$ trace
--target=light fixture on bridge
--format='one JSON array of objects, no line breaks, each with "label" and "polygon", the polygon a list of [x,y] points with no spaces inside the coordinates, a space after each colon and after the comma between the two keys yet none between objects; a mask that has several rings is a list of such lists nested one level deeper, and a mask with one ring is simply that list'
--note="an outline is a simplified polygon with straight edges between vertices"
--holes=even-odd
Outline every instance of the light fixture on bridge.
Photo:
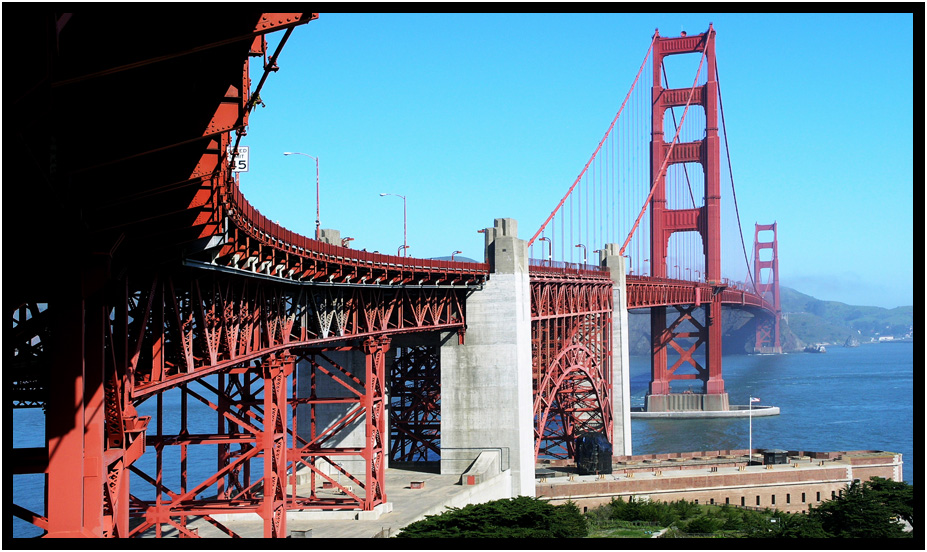
[{"label": "light fixture on bridge", "polygon": [[577,248],[582,247],[584,252],[583,257],[583,265],[585,265],[587,261],[587,250],[585,245],[583,244],[575,244],[577,245],[573,246]]},{"label": "light fixture on bridge", "polygon": [[407,256],[407,254],[404,254],[404,251],[408,249],[410,247],[406,245],[401,245],[397,251],[397,256],[400,256],[398,255],[403,254],[403,256]]},{"label": "light fixture on bridge", "polygon": [[[545,241],[548,243],[549,247],[549,253],[548,257],[549,265],[553,266],[552,265],[552,244],[551,240],[547,237],[541,237],[537,240],[540,241]],[[542,250],[542,255],[543,253],[543,248]]]},{"label": "light fixture on bridge", "polygon": [[316,215],[316,222],[315,239],[320,240],[320,221],[319,214],[320,208],[319,185],[319,158],[304,153],[296,152],[283,152],[283,154],[287,156],[292,155],[300,155],[308,157],[314,160],[316,164],[316,198],[317,202]]},{"label": "light fixture on bridge", "polygon": [[352,237],[346,237],[341,239],[342,243],[341,242],[342,247],[347,247],[347,246],[349,242],[354,240],[354,238]]},{"label": "light fixture on bridge", "polygon": [[452,261],[453,261],[456,254],[462,253],[462,251],[458,250],[453,252],[452,251],[451,260]]}]

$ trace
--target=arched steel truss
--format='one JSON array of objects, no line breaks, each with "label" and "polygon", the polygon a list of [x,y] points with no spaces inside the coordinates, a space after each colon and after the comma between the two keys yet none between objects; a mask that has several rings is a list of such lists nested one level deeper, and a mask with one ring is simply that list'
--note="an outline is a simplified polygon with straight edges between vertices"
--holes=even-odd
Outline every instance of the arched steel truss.
[{"label": "arched steel truss", "polygon": [[605,273],[585,278],[579,277],[556,279],[531,273],[531,327],[534,395],[535,457],[573,458],[575,437],[587,431],[603,432],[612,441],[612,282]]}]

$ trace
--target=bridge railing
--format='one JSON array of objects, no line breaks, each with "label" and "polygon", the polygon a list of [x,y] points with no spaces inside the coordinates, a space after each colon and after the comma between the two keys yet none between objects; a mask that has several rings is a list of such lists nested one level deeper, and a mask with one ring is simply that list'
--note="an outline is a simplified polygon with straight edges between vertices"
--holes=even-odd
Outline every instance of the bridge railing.
[{"label": "bridge railing", "polygon": [[701,282],[634,275],[629,275],[627,279],[628,287],[628,301],[631,308],[676,304],[703,304],[711,301],[712,296],[720,286],[722,304],[747,306],[764,309],[770,312],[775,312],[773,305],[763,297],[737,285],[739,283],[724,279],[717,285]]},{"label": "bridge railing", "polygon": [[608,269],[602,266],[579,263],[572,263],[560,261],[552,261],[537,259],[529,259],[529,271],[532,275],[560,277],[567,276],[592,278],[601,279],[603,276],[608,277]]},{"label": "bridge railing", "polygon": [[245,198],[237,184],[233,184],[228,188],[229,214],[236,224],[262,243],[290,253],[321,260],[355,266],[375,266],[380,268],[418,271],[423,272],[445,272],[467,274],[475,276],[488,274],[489,270],[488,263],[464,262],[413,258],[362,251],[328,243],[307,237],[287,229],[267,218]]}]

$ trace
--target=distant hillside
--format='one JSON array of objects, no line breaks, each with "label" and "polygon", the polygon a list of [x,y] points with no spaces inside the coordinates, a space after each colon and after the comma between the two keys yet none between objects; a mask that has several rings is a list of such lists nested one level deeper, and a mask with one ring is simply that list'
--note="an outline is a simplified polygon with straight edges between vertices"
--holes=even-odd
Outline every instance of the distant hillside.
[{"label": "distant hillside", "polygon": [[820,300],[787,287],[780,287],[780,299],[783,316],[792,332],[806,343],[828,342],[842,344],[848,336],[855,335],[863,342],[883,336],[903,337],[911,333],[913,325],[913,305],[888,309],[880,307],[848,305],[840,302]]},{"label": "distant hillside", "polygon": [[[780,287],[780,299],[783,316],[780,332],[780,339],[784,351],[799,351],[811,343],[843,344],[851,334],[862,342],[888,335],[898,338],[910,335],[913,324],[913,306],[888,309],[880,307],[854,306],[834,301],[823,301],[789,288]],[[746,310],[725,308],[723,318],[723,350],[724,354],[752,352],[755,339],[755,328],[752,315]],[[629,338],[631,354],[647,355],[650,350],[650,324],[649,309],[634,310],[629,318],[630,332]],[[702,308],[693,313],[699,321],[703,321]]]}]

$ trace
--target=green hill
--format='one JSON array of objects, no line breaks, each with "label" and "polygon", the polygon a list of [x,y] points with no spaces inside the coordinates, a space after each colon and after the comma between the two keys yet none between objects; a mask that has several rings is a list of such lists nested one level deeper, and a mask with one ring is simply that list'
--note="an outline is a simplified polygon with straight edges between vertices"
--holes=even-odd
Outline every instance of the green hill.
[{"label": "green hill", "polygon": [[880,307],[848,305],[840,302],[820,300],[787,287],[780,287],[780,300],[783,317],[792,333],[805,343],[835,343],[842,344],[848,336],[855,335],[862,343],[883,336],[892,336],[897,339],[911,334],[913,326],[913,305],[888,309]]},{"label": "green hill", "polygon": [[[780,329],[780,340],[785,352],[799,351],[809,344],[819,343],[843,345],[849,336],[854,336],[862,343],[891,335],[896,339],[911,335],[913,325],[913,306],[898,307],[893,309],[878,307],[848,305],[840,302],[820,300],[787,287],[780,287],[780,300],[783,317]],[[725,308],[723,316],[723,336],[722,346],[725,354],[752,352],[755,338],[755,328],[750,311],[736,308]],[[651,347],[649,309],[633,310],[629,319],[630,350],[632,354],[648,355]],[[701,323],[704,319],[701,308],[692,314]]]}]

